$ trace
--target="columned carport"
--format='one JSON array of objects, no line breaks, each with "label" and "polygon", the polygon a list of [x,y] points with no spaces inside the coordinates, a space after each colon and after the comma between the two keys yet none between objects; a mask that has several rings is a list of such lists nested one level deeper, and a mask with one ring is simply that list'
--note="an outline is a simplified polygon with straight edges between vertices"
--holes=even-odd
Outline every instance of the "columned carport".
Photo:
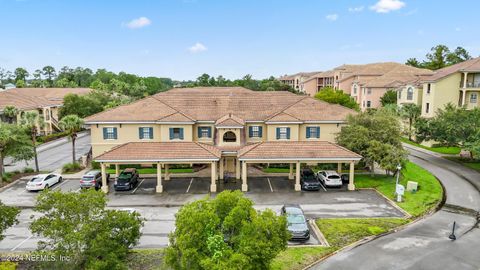
[{"label": "columned carport", "polygon": [[295,165],[295,191],[301,191],[300,178],[300,171],[302,163],[337,163],[340,169],[343,163],[350,163],[349,174],[349,179],[348,190],[355,190],[354,179],[354,169],[355,163],[361,159],[361,156],[340,146],[333,143],[322,141],[303,142],[294,141],[290,142],[265,142],[259,143],[245,147],[239,152],[239,160],[242,164],[242,191],[248,191],[247,168],[248,164],[263,163],[286,163],[290,164],[289,179],[293,179],[293,168]]},{"label": "columned carport", "polygon": [[[221,152],[213,146],[194,142],[140,142],[136,143],[129,143],[122,145],[116,147],[93,159],[100,163],[102,175],[102,191],[108,193],[108,187],[106,179],[106,167],[114,164],[118,175],[118,169],[120,164],[151,164],[156,166],[157,170],[157,179],[156,192],[159,193],[163,192],[162,178],[166,180],[170,180],[170,173],[168,169],[170,165],[179,164],[209,164],[211,168],[211,179],[210,192],[216,192],[217,188],[216,184],[217,176],[217,162],[220,160]],[[164,176],[162,177],[162,165],[164,168]]]}]

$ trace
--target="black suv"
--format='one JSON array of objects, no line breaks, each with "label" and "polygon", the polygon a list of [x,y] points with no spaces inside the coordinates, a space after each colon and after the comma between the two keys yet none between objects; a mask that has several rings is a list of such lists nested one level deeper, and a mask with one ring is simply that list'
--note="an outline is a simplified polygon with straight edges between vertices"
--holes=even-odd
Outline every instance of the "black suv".
[{"label": "black suv", "polygon": [[137,170],[134,168],[125,168],[120,174],[117,178],[114,184],[114,187],[115,191],[126,190],[130,190],[135,186],[138,184],[138,180],[139,176]]},{"label": "black suv", "polygon": [[308,168],[301,170],[301,176],[300,183],[302,190],[316,190],[316,191],[320,190],[321,185],[315,174],[312,169]]},{"label": "black suv", "polygon": [[281,210],[281,214],[285,216],[287,220],[287,229],[291,234],[291,240],[306,241],[310,239],[310,231],[307,222],[307,220],[304,215],[303,211],[299,205],[291,204],[293,205],[284,205]]}]

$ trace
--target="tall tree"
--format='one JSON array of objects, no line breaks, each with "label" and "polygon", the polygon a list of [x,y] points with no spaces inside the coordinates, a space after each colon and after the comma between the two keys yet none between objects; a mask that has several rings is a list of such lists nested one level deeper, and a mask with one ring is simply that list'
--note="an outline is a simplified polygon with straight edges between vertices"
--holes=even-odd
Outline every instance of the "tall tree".
[{"label": "tall tree", "polygon": [[389,104],[397,104],[397,92],[394,90],[390,90],[392,89],[388,90],[387,90],[384,95],[380,98],[380,103],[381,101],[382,106],[385,106]]},{"label": "tall tree", "polygon": [[28,71],[25,69],[21,67],[17,67],[14,72],[15,80],[16,83],[21,80],[21,81],[26,82],[26,80],[29,75]]},{"label": "tall tree", "polygon": [[30,139],[23,128],[14,124],[0,123],[0,185],[3,181],[4,167],[4,160],[7,156],[11,157],[15,160],[28,160],[33,157],[33,154]]},{"label": "tall tree", "polygon": [[467,50],[462,47],[457,47],[454,51],[448,55],[447,56],[447,61],[449,65],[451,65],[459,63],[467,60],[472,59],[471,55],[469,54]]},{"label": "tall tree", "polygon": [[32,147],[34,155],[35,168],[36,172],[39,172],[39,166],[38,162],[37,149],[36,145],[37,143],[36,139],[38,135],[37,128],[38,127],[43,127],[45,124],[42,117],[40,117],[38,113],[34,111],[29,111],[31,112],[25,112],[22,116],[21,121],[21,125],[26,128],[26,129],[29,133],[32,143]]},{"label": "tall tree", "polygon": [[43,75],[45,76],[49,86],[52,87],[53,85],[53,80],[56,76],[56,72],[54,67],[50,66],[44,66],[42,70]]},{"label": "tall tree", "polygon": [[75,143],[77,136],[77,134],[81,129],[83,125],[83,119],[79,117],[76,115],[67,115],[60,120],[59,123],[60,128],[67,133],[72,143],[72,163],[76,163],[75,148]]},{"label": "tall tree", "polygon": [[400,110],[400,114],[402,118],[408,120],[408,138],[411,142],[413,133],[412,128],[415,123],[420,116],[421,114],[421,107],[413,103],[409,103],[403,105]]},{"label": "tall tree", "polygon": [[16,107],[11,105],[6,105],[3,111],[3,114],[7,117],[8,121],[8,123],[13,123],[17,120],[16,119],[19,112],[17,108]]},{"label": "tall tree", "polygon": [[407,60],[405,64],[411,66],[419,68],[422,68],[423,66],[421,62],[416,58],[411,58],[407,59]]},{"label": "tall tree", "polygon": [[450,53],[450,51],[448,47],[444,45],[438,45],[436,46],[431,48],[431,52],[426,55],[427,60],[426,65],[428,68],[434,70],[442,68],[446,66],[447,66],[448,62],[447,61],[447,57]]},{"label": "tall tree", "polygon": [[343,90],[336,90],[331,87],[327,87],[319,91],[315,96],[315,98],[326,102],[334,104],[338,104],[348,108],[354,109],[358,111],[359,110],[359,106],[355,100],[349,95],[345,94]]}]

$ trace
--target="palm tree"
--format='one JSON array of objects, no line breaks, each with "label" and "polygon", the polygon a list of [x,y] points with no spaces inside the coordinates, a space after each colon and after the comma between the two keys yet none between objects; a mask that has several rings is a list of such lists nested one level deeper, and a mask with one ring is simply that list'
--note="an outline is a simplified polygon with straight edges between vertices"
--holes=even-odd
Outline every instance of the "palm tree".
[{"label": "palm tree", "polygon": [[36,172],[39,172],[39,168],[38,161],[36,146],[36,138],[38,134],[37,131],[37,127],[43,127],[45,123],[44,124],[43,118],[39,116],[40,115],[36,112],[32,111],[31,112],[27,112],[22,115],[21,121],[21,125],[26,128],[29,133],[31,139],[33,144],[33,148]]},{"label": "palm tree", "polygon": [[407,103],[409,104],[404,104],[401,108],[400,113],[402,118],[407,119],[408,119],[409,123],[409,128],[408,137],[411,142],[412,138],[412,126],[415,121],[419,118],[421,114],[421,107],[413,103]]},{"label": "palm tree", "polygon": [[5,107],[3,111],[4,115],[8,118],[8,123],[12,123],[15,121],[13,121],[16,117],[18,113],[18,109],[16,107],[9,105]]},{"label": "palm tree", "polygon": [[68,115],[62,118],[59,122],[59,127],[68,134],[72,142],[72,163],[76,163],[75,152],[75,141],[77,137],[77,133],[81,130],[82,127],[84,122],[83,119],[77,116],[78,115]]}]

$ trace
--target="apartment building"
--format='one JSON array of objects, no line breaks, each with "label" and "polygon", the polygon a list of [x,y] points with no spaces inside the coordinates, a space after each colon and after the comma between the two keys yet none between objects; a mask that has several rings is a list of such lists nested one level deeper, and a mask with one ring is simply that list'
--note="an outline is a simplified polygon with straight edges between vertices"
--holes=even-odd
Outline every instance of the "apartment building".
[{"label": "apartment building", "polygon": [[290,86],[296,90],[300,92],[306,93],[305,92],[304,82],[310,78],[310,77],[319,72],[300,72],[292,75],[285,75],[278,78],[279,81]]},{"label": "apartment building", "polygon": [[47,135],[60,130],[58,123],[59,108],[62,106],[64,97],[68,94],[74,94],[83,95],[88,93],[92,90],[88,88],[14,88],[0,92],[0,121],[6,122],[10,120],[3,113],[4,108],[8,106],[14,106],[19,112],[13,122],[19,122],[24,113],[30,111],[36,111],[43,119],[45,124],[42,126],[38,125],[37,130],[38,134]]},{"label": "apartment building", "polygon": [[[240,87],[198,87],[173,89],[88,117],[85,123],[91,126],[91,142],[94,160],[100,163],[105,180],[105,171],[107,166],[116,164],[117,172],[119,164],[145,164],[157,167],[157,192],[163,192],[162,177],[166,180],[170,179],[168,169],[171,164],[209,164],[211,171],[211,179],[210,192],[217,192],[216,179],[223,179],[226,173],[242,180],[241,190],[248,191],[247,173],[249,165],[261,163],[290,163],[290,179],[295,179],[294,190],[300,190],[300,167],[302,163],[335,163],[341,165],[346,163],[350,165],[350,178],[349,189],[354,190],[353,174],[354,164],[362,158],[357,154],[335,144],[335,135],[345,123],[347,116],[357,112],[341,106],[320,101],[308,96],[297,95],[289,92],[265,92],[253,91]],[[108,193],[108,186],[104,182],[103,189]],[[162,166],[165,170],[164,176],[161,171]]]}]

